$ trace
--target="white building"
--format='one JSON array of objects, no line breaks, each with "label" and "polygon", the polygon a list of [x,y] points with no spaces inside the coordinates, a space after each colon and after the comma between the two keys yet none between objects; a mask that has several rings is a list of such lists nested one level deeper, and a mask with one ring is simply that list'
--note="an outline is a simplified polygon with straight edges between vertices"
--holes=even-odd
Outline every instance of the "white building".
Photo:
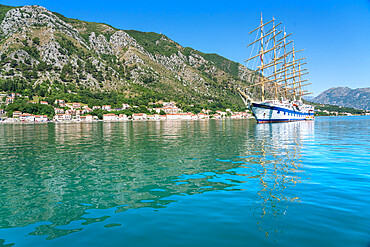
[{"label": "white building", "polygon": [[64,100],[59,99],[55,100],[54,104],[57,105],[59,104],[60,107],[65,107],[65,100]]},{"label": "white building", "polygon": [[91,115],[86,115],[86,121],[88,122],[92,122],[93,120],[93,116]]},{"label": "white building", "polygon": [[130,105],[125,103],[123,103],[122,106],[123,109],[129,109],[130,107]]},{"label": "white building", "polygon": [[19,116],[20,120],[21,121],[30,122],[34,122],[35,120],[35,116],[32,114],[24,113]]},{"label": "white building", "polygon": [[48,120],[48,119],[47,115],[35,115],[35,122],[47,122]]},{"label": "white building", "polygon": [[105,110],[110,111],[111,109],[111,105],[103,105],[102,108],[102,110]]},{"label": "white building", "polygon": [[239,119],[243,118],[243,115],[240,113],[235,113],[237,114],[232,114],[231,117],[233,119]]},{"label": "white building", "polygon": [[111,122],[112,121],[118,121],[119,119],[120,118],[116,115],[111,113],[109,114],[103,114],[103,121]]},{"label": "white building", "polygon": [[64,113],[64,109],[56,108],[54,108],[55,114],[63,114]]},{"label": "white building", "polygon": [[118,120],[121,121],[125,121],[129,120],[128,116],[125,114],[121,114],[118,116]]},{"label": "white building", "polygon": [[190,120],[192,119],[192,115],[194,114],[191,113],[181,113],[177,114],[167,114],[167,120]]},{"label": "white building", "polygon": [[81,108],[82,104],[80,103],[75,102],[73,103],[72,104],[73,109],[77,109]]},{"label": "white building", "polygon": [[220,119],[223,117],[219,114],[217,113],[212,116],[216,119]]},{"label": "white building", "polygon": [[135,120],[146,120],[147,118],[147,114],[143,113],[137,113],[135,114],[136,113],[132,114],[132,119]]},{"label": "white building", "polygon": [[215,112],[223,117],[227,115],[227,113],[219,110],[218,110]]},{"label": "white building", "polygon": [[68,114],[57,114],[54,116],[54,120],[58,122],[69,121],[73,120],[72,119],[72,115],[67,113]]},{"label": "white building", "polygon": [[198,115],[198,119],[208,119],[209,117],[210,116],[204,113],[199,113]]},{"label": "white building", "polygon": [[20,111],[14,111],[13,114],[13,118],[19,118],[22,114],[22,112]]},{"label": "white building", "polygon": [[14,97],[10,97],[6,98],[6,102],[5,100],[6,104],[6,105],[14,103]]}]

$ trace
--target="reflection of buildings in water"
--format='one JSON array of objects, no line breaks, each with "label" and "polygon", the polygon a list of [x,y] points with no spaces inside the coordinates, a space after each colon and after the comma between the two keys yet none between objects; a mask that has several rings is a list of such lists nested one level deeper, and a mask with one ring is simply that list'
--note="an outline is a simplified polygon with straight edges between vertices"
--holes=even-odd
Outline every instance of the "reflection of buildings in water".
[{"label": "reflection of buildings in water", "polygon": [[[50,238],[56,238],[80,230],[87,224],[104,221],[110,215],[97,218],[86,213],[86,209],[103,209],[114,208],[119,212],[129,209],[146,207],[161,208],[173,201],[165,199],[173,195],[191,195],[216,190],[222,190],[233,185],[227,182],[210,180],[220,174],[231,173],[230,169],[240,167],[240,163],[224,162],[214,162],[215,154],[223,154],[227,157],[234,157],[247,149],[250,156],[246,165],[253,166],[249,175],[256,175],[255,180],[261,185],[259,193],[260,199],[259,203],[262,217],[258,226],[266,232],[272,232],[269,222],[263,220],[269,217],[275,217],[284,212],[288,202],[296,197],[287,193],[288,188],[298,181],[299,162],[296,157],[300,152],[302,133],[310,133],[297,123],[287,124],[256,125],[251,121],[238,124],[239,120],[235,121],[221,120],[207,121],[159,121],[108,123],[66,124],[50,124],[49,128],[31,131],[33,138],[30,142],[37,140],[39,134],[54,144],[48,149],[44,148],[50,155],[39,158],[39,162],[32,162],[20,158],[16,161],[25,164],[26,170],[16,166],[12,176],[2,175],[4,190],[14,191],[3,198],[8,203],[1,208],[0,216],[4,221],[0,221],[0,227],[7,227],[5,220],[13,224],[12,227],[19,227],[39,222],[49,221],[53,224],[36,227],[32,235],[46,235]],[[59,227],[73,225],[73,221],[78,225],[67,230]],[[14,187],[20,180],[23,185]],[[294,132],[295,127],[302,129]],[[40,142],[35,148],[41,147]],[[29,152],[34,154],[34,149]]]},{"label": "reflection of buildings in water", "polygon": [[2,136],[0,140],[4,142],[4,144],[8,143],[12,145],[28,143],[32,140],[33,141],[35,131],[40,133],[38,137],[38,141],[47,141],[48,137],[48,124],[42,123],[44,124],[22,124],[16,123],[18,124],[1,124],[0,127],[0,132]]},{"label": "reflection of buildings in water", "polygon": [[293,187],[298,183],[301,183],[303,171],[301,168],[301,152],[302,140],[310,137],[313,133],[313,122],[299,122],[272,124],[260,124],[256,125],[256,138],[260,145],[260,155],[256,163],[260,165],[259,177],[261,189],[258,193],[260,200],[259,210],[261,215],[261,219],[257,223],[259,229],[264,232],[266,237],[270,234],[280,234],[283,230],[278,223],[279,216],[284,215],[287,211],[289,203],[299,202],[299,196],[291,192]]},{"label": "reflection of buildings in water", "polygon": [[[51,136],[49,146],[40,143],[29,151],[32,156],[37,148],[43,147],[44,153],[37,157],[37,162],[20,157],[14,163],[24,163],[25,169],[15,165],[12,176],[3,173],[0,177],[4,182],[4,190],[14,192],[6,194],[3,199],[6,203],[0,207],[0,228],[7,228],[10,221],[13,227],[21,227],[40,222],[47,222],[51,224],[36,226],[30,235],[46,235],[50,240],[82,229],[87,224],[103,221],[109,216],[95,218],[86,213],[86,209],[101,209],[116,208],[117,212],[143,207],[162,208],[173,201],[165,199],[173,195],[193,195],[215,190],[222,190],[231,185],[222,181],[210,181],[215,174],[206,174],[217,169],[217,173],[223,173],[239,165],[230,163],[216,164],[210,153],[221,153],[224,148],[218,144],[228,141],[229,137],[212,130],[222,128],[238,137],[238,133],[232,133],[232,123],[217,122],[213,121],[181,121],[105,123],[71,124],[49,124],[50,129],[34,131],[30,142],[37,140],[40,133]],[[242,149],[242,143],[230,145],[232,149]],[[13,186],[22,181],[20,186]],[[67,230],[59,226],[67,226]],[[192,159],[199,156],[202,159]]]},{"label": "reflection of buildings in water", "polygon": [[56,123],[54,124],[50,124],[55,127],[54,128],[55,140],[58,146],[59,145],[68,145],[69,143],[73,143],[77,141],[82,142],[87,142],[91,141],[92,137],[98,133],[96,133],[97,127],[97,123]]}]

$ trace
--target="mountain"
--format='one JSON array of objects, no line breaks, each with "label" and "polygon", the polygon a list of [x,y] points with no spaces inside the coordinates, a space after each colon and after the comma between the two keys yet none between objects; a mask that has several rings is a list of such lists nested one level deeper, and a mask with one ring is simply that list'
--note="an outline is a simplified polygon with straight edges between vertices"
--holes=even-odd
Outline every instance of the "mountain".
[{"label": "mountain", "polygon": [[102,92],[116,92],[121,98],[135,100],[137,104],[146,104],[150,101],[161,100],[173,100],[187,104],[203,104],[209,102],[216,102],[226,107],[232,106],[245,107],[235,88],[249,86],[253,78],[259,75],[240,64],[229,60],[216,54],[206,54],[189,47],[184,47],[162,34],[129,30],[120,30],[107,24],[90,22],[67,18],[58,13],[52,12],[41,6],[31,6],[15,7],[0,5],[0,91],[20,91],[24,94],[35,94],[45,97],[61,97],[65,94],[75,94],[88,91],[93,93]]},{"label": "mountain", "polygon": [[370,88],[365,88],[351,89],[347,87],[335,87],[327,90],[323,92],[316,97],[310,100],[317,103],[335,105],[345,107],[349,107],[353,108],[366,110],[370,110]]}]

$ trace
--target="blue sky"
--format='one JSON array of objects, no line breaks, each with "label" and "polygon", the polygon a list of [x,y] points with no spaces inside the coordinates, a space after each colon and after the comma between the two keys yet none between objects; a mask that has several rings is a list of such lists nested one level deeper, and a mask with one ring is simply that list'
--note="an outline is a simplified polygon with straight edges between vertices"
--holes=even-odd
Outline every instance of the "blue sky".
[{"label": "blue sky", "polygon": [[277,20],[282,21],[288,33],[292,32],[296,47],[305,49],[304,55],[308,58],[309,79],[312,84],[308,89],[316,95],[330,87],[339,86],[347,86],[351,88],[370,87],[370,0],[300,0],[228,1],[209,0],[201,1],[149,1],[145,0],[137,1],[116,1],[110,0],[100,1],[92,0],[88,1],[66,0],[61,1],[45,0],[0,0],[1,4],[16,6],[32,4],[40,5],[69,17],[89,21],[106,23],[121,29],[133,29],[143,31],[161,32],[183,46],[188,46],[207,53],[216,53],[234,61],[244,64],[250,53],[246,46],[251,39],[248,35],[249,31],[258,25],[261,11],[266,19],[270,19],[274,15]]}]

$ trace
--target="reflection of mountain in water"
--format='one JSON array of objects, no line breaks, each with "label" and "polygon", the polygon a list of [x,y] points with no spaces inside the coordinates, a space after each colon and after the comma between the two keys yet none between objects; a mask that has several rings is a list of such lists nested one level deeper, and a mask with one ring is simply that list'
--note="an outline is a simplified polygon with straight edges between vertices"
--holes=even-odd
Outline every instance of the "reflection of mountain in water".
[{"label": "reflection of mountain in water", "polygon": [[[142,122],[82,124],[14,125],[0,125],[0,154],[1,180],[0,229],[15,228],[40,223],[30,234],[35,235],[46,235],[51,239],[84,229],[84,225],[103,221],[111,216],[90,217],[86,210],[115,208],[116,213],[130,209],[146,207],[157,208],[165,207],[173,200],[165,199],[173,195],[190,195],[203,193],[209,191],[231,189],[238,190],[238,184],[255,181],[261,201],[262,218],[268,215],[275,216],[283,211],[279,202],[297,200],[294,196],[284,193],[285,188],[299,181],[299,150],[307,123],[256,125],[250,121],[200,121],[190,122],[181,121],[177,122]],[[74,227],[64,227],[78,221],[83,222]],[[240,178],[247,177],[247,181]],[[227,176],[235,178],[230,180]]]}]

